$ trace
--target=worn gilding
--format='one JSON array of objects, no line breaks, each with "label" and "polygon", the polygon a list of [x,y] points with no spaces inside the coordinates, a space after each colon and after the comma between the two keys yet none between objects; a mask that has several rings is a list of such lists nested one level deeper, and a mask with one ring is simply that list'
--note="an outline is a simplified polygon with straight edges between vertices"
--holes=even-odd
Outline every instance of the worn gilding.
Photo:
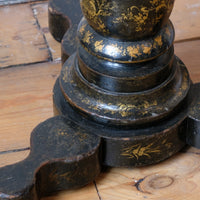
[{"label": "worn gilding", "polygon": [[122,41],[115,39],[111,39],[107,37],[103,37],[96,32],[89,26],[84,18],[83,18],[79,26],[78,37],[83,48],[93,55],[100,58],[110,61],[121,63],[128,63],[133,62],[131,63],[142,62],[147,61],[155,58],[167,51],[173,44],[174,38],[174,30],[171,22],[168,22],[157,34],[152,37],[145,40],[137,41]]},{"label": "worn gilding", "polygon": [[[103,121],[105,120],[112,124],[119,124],[123,125],[132,124],[140,124],[145,122],[151,122],[167,116],[172,112],[187,95],[190,85],[190,81],[187,70],[181,65],[177,64],[179,60],[173,64],[178,66],[177,68],[165,82],[159,86],[143,93],[131,93],[126,94],[110,93],[99,88],[89,84],[81,75],[75,57],[71,57],[65,64],[62,70],[60,78],[60,82],[63,93],[66,99],[71,105],[79,110],[85,114],[90,115],[97,121]],[[76,81],[71,84],[71,80]]]},{"label": "worn gilding", "polygon": [[110,1],[106,0],[81,0],[81,5],[84,15],[89,23],[95,30],[101,34],[106,35],[113,37],[117,37],[132,40],[152,36],[165,24],[172,10],[173,6],[174,0],[157,0],[135,1],[137,0],[129,1],[124,1],[123,3],[119,0],[114,0]]},{"label": "worn gilding", "polygon": [[[105,124],[101,125],[101,123],[96,123],[91,120],[92,119],[84,116],[86,115],[81,115],[74,110],[66,101],[59,87],[58,81],[57,80],[54,90],[54,103],[60,114],[70,118],[78,122],[81,126],[86,127],[90,130],[95,134],[103,138],[103,145],[106,150],[103,154],[103,164],[111,166],[138,166],[155,163],[167,158],[178,151],[183,147],[184,143],[180,138],[183,137],[186,126],[185,119],[187,114],[187,110],[188,109],[184,108],[176,112],[177,113],[168,119],[161,121],[152,125],[137,127],[136,128],[127,126],[127,128],[117,128],[114,126],[105,126]],[[135,156],[133,156],[133,152]]]},{"label": "worn gilding", "polygon": [[144,156],[149,157],[147,158],[151,158],[152,156],[152,154],[160,153],[160,150],[158,146],[153,148],[151,147],[155,145],[156,144],[152,143],[145,146],[142,144],[138,144],[128,147],[127,147],[123,149],[121,154],[122,156],[126,156],[131,159],[134,158],[139,159],[139,157]]}]

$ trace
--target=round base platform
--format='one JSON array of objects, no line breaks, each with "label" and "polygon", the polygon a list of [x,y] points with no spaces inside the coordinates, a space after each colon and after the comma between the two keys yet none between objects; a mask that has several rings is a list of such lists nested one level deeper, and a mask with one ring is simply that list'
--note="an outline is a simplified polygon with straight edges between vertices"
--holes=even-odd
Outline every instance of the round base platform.
[{"label": "round base platform", "polygon": [[186,125],[187,109],[182,108],[177,114],[165,120],[151,126],[138,128],[132,128],[118,127],[97,123],[78,113],[67,103],[60,89],[59,80],[57,80],[54,89],[54,93],[53,97],[54,103],[54,113],[63,115],[67,118],[79,124],[83,129],[87,129],[90,133],[92,133],[101,137],[103,141],[102,148],[103,156],[103,164],[108,166],[117,167],[125,167],[142,166],[157,163],[168,158],[180,150],[184,146],[185,142],[184,143]]}]

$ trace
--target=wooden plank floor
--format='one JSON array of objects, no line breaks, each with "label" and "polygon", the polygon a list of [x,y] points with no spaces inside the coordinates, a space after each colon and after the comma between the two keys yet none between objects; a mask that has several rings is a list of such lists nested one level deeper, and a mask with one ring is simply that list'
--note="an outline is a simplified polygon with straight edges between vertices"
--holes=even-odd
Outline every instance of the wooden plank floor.
[{"label": "wooden plank floor", "polygon": [[[49,60],[49,54],[48,50],[47,45],[44,40],[42,32],[38,29],[38,25],[31,8],[27,3],[22,5],[14,6],[0,7],[0,64],[0,68],[5,67],[12,66],[21,65],[39,62],[44,62]],[[23,10],[23,12],[19,12],[19,10]]]},{"label": "wooden plank floor", "polygon": [[[48,30],[47,15],[47,1],[42,2],[22,4],[0,7],[0,167],[17,162],[27,157],[29,153],[29,142],[31,130],[40,122],[52,116],[53,116],[52,105],[52,89],[55,81],[59,74],[61,68],[60,59],[60,45],[53,39]],[[100,175],[96,181],[85,187],[79,190],[65,191],[58,194],[52,197],[44,198],[44,200],[62,200],[66,199],[75,200],[136,200],[148,199],[159,200],[163,199],[168,200],[200,200],[200,150],[193,148],[186,148],[171,158],[159,164],[146,167],[130,169],[116,168],[108,168]],[[200,83],[200,0],[176,0],[175,7],[171,19],[174,23],[176,30],[175,52],[183,61],[187,66],[193,81]],[[23,9],[23,13],[18,11]]]},{"label": "wooden plank floor", "polygon": [[26,3],[31,2],[42,1],[46,1],[44,0],[0,0],[0,6],[3,5],[3,6],[8,5],[15,4]]}]

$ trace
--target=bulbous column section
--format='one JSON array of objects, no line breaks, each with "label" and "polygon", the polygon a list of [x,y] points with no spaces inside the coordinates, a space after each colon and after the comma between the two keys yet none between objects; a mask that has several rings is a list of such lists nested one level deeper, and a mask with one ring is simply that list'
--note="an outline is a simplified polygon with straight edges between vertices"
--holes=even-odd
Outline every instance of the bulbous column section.
[{"label": "bulbous column section", "polygon": [[151,37],[157,33],[167,22],[170,14],[173,8],[174,0],[150,0],[146,1],[130,0],[124,0],[123,2],[120,0],[80,0],[83,13],[88,22],[92,28],[100,34],[107,36],[115,37],[120,39],[131,40],[136,40],[143,39],[146,37]]}]

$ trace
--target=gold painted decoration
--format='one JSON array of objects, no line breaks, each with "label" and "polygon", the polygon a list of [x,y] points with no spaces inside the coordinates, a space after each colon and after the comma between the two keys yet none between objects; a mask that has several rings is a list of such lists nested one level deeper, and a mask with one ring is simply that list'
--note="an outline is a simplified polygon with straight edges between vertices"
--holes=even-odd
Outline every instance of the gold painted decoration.
[{"label": "gold painted decoration", "polygon": [[[144,156],[150,158],[154,155],[151,154],[159,154],[161,152],[160,147],[154,144],[155,143],[151,143],[146,146],[143,145],[145,144],[137,144],[132,146],[126,147],[123,149],[121,155],[124,156],[129,157],[127,158],[133,159],[133,158],[138,160],[140,157]],[[154,146],[156,147],[153,147]]]},{"label": "gold painted decoration", "polygon": [[[125,12],[121,13],[121,16],[115,19],[114,23],[123,23],[130,22],[134,24],[135,24],[134,29],[137,31],[135,32],[147,31],[146,29],[150,29],[149,31],[152,31],[153,27],[160,22],[163,18],[166,12],[167,12],[169,15],[173,7],[173,1],[159,0],[151,0],[153,1],[149,1],[151,5],[150,7],[136,6],[132,6],[127,8]],[[148,26],[150,27],[145,26],[149,20],[149,18],[151,18],[151,26]],[[153,13],[152,16],[154,17],[150,17],[150,15],[151,11]]]},{"label": "gold painted decoration", "polygon": [[119,0],[107,1],[109,0],[82,0],[81,4],[84,15],[91,26],[98,32],[104,35],[109,35],[115,37],[123,37],[125,40],[127,37],[131,39],[143,37],[152,36],[163,26],[167,23],[167,20],[173,8],[174,0],[149,0],[137,1],[135,0],[123,2],[123,3]]},{"label": "gold painted decoration", "polygon": [[78,32],[78,38],[83,48],[91,54],[97,57],[105,60],[112,61],[122,63],[130,63],[141,62],[153,59],[161,55],[169,49],[173,45],[174,37],[174,31],[173,26],[170,21],[154,36],[145,40],[137,41],[121,41],[105,37],[99,34],[91,28],[85,19],[83,18],[80,24]]},{"label": "gold painted decoration", "polygon": [[82,1],[81,2],[81,6],[82,4],[83,11],[90,21],[92,21],[95,25],[96,23],[95,29],[98,31],[105,33],[105,34],[109,34],[109,31],[106,26],[104,22],[101,18],[101,17],[105,17],[110,16],[113,14],[109,11],[116,8],[117,8],[117,4],[115,2],[113,3],[106,0],[84,0]]},{"label": "gold painted decoration", "polygon": [[[139,93],[132,93],[124,95],[109,94],[109,93],[88,85],[87,84],[84,79],[77,79],[77,75],[79,74],[78,67],[77,65],[74,65],[72,57],[65,65],[62,70],[60,78],[60,85],[64,96],[67,101],[72,107],[77,109],[82,108],[82,112],[86,115],[92,115],[95,119],[99,119],[108,120],[110,124],[116,123],[120,120],[120,124],[140,124],[140,121],[145,121],[146,119],[148,123],[152,121],[156,121],[160,116],[167,117],[168,115],[177,104],[182,98],[186,97],[190,86],[190,82],[189,78],[188,73],[185,68],[180,65],[177,70],[172,77],[167,80],[161,87],[157,87],[152,90],[148,90],[142,95]],[[177,80],[176,76],[182,76],[181,81]],[[77,82],[71,83],[72,78]],[[161,97],[161,94],[164,90],[164,93]],[[156,96],[156,99],[152,98]],[[173,90],[173,93],[170,92]]]}]

